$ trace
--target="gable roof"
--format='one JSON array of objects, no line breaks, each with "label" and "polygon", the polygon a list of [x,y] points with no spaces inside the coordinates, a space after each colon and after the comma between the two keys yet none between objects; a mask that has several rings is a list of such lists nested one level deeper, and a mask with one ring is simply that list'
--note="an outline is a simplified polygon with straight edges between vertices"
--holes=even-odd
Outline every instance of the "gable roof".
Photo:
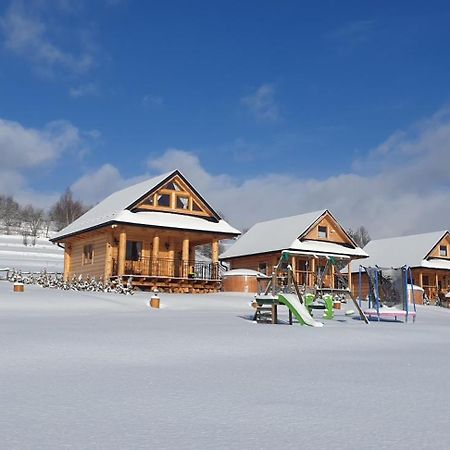
[{"label": "gable roof", "polygon": [[[217,214],[179,171],[175,170],[152,178],[118,191],[110,195],[73,222],[53,236],[51,240],[55,242],[67,237],[105,225],[113,223],[125,223],[148,226],[155,226],[213,232],[235,235],[240,235],[239,231],[232,227]],[[159,188],[175,175],[179,176],[208,207],[214,216],[213,220],[174,213],[151,211],[132,212],[129,210],[153,191]]]},{"label": "gable roof", "polygon": [[301,241],[300,238],[308,232],[310,228],[324,216],[328,214],[337,222],[328,210],[321,210],[304,214],[257,223],[252,227],[242,236],[228,249],[219,258],[226,259],[291,249],[308,253],[324,253],[345,254],[349,256],[367,257],[366,253],[356,245],[344,230],[343,231],[349,239],[354,248],[350,248],[343,245],[330,242],[307,240]]},{"label": "gable roof", "polygon": [[[405,236],[373,240],[366,245],[364,249],[370,256],[364,262],[363,266],[396,267],[401,267],[405,265],[412,267],[426,267],[432,261],[438,261],[439,259],[433,259],[429,261],[425,261],[429,254],[433,249],[448,233],[448,231],[437,231],[433,232]],[[444,266],[448,266],[448,261],[440,260],[444,262]],[[355,266],[352,271],[358,271]]]}]

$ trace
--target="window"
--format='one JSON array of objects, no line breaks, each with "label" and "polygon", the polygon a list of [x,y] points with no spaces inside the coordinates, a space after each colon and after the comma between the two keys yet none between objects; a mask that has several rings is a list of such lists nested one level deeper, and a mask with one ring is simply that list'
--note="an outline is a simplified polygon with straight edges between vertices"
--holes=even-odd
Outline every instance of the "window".
[{"label": "window", "polygon": [[439,251],[439,255],[445,257],[449,256],[448,255],[447,246],[445,245],[441,245]]},{"label": "window", "polygon": [[192,210],[194,211],[198,211],[198,212],[202,211],[201,207],[199,206],[195,200],[193,200],[192,203]]},{"label": "window", "polygon": [[148,197],[147,198],[144,202],[144,204],[150,205],[154,205],[154,196],[152,195]]},{"label": "window", "polygon": [[141,256],[142,248],[142,242],[138,241],[127,241],[126,246],[126,260],[131,261],[136,261],[140,260]]},{"label": "window", "polygon": [[176,208],[179,209],[188,210],[189,208],[189,198],[185,196],[183,196],[177,195]]},{"label": "window", "polygon": [[157,196],[157,202],[158,206],[170,207],[170,195],[168,194],[161,194]]},{"label": "window", "polygon": [[166,184],[163,188],[164,189],[177,191],[181,191],[181,189],[179,185],[174,181],[170,181],[170,182]]},{"label": "window", "polygon": [[93,262],[93,258],[94,254],[93,249],[93,245],[91,244],[87,245],[86,244],[83,248],[83,262],[82,260],[83,265],[92,264]]},{"label": "window", "polygon": [[328,238],[328,230],[327,226],[318,226],[318,237],[324,239]]},{"label": "window", "polygon": [[428,275],[424,275],[422,276],[422,280],[423,286],[421,287],[425,286],[429,286],[429,277]]},{"label": "window", "polygon": [[261,263],[259,263],[258,270],[260,272],[267,275],[267,263],[265,262]]}]

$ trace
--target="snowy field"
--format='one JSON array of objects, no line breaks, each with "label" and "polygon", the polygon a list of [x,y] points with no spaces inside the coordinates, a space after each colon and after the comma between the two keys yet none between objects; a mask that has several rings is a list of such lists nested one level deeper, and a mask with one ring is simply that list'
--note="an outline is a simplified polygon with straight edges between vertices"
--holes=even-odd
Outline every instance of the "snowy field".
[{"label": "snowy field", "polygon": [[26,293],[13,293],[11,284],[0,281],[0,383],[1,407],[0,432],[2,449],[185,449],[221,448],[250,449],[256,448],[355,449],[383,448],[396,449],[448,449],[450,441],[450,391],[448,381],[450,370],[450,311],[433,307],[419,307],[417,323],[362,323],[341,314],[323,328],[317,329],[298,326],[253,324],[248,318],[250,297],[233,294],[196,295],[162,295],[162,310],[152,310],[147,306],[148,296],[142,292],[130,297],[111,294],[64,292],[25,285]]},{"label": "snowy field", "polygon": [[50,272],[62,272],[63,268],[64,253],[62,249],[45,238],[37,238],[35,246],[29,245],[25,246],[23,243],[23,237],[16,235],[0,235],[0,269],[7,268],[13,269],[14,268],[29,272],[40,272],[43,268]]}]

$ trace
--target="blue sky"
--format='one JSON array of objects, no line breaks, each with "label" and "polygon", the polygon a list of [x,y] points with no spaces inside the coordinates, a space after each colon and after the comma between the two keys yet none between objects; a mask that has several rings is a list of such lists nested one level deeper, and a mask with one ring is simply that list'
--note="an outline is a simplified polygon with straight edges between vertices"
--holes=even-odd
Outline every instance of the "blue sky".
[{"label": "blue sky", "polygon": [[[94,1],[1,1],[0,92],[0,150],[5,161],[0,189],[21,199],[46,206],[67,186],[91,203],[112,190],[161,170],[180,167],[196,178],[200,170],[210,184],[198,177],[198,183],[240,227],[259,219],[324,207],[334,208],[352,225],[375,221],[374,227],[383,227],[385,222],[375,219],[395,208],[391,198],[402,191],[402,203],[407,209],[409,189],[393,185],[374,206],[375,212],[353,213],[361,198],[351,197],[353,176],[372,182],[357,189],[369,194],[390,178],[404,180],[404,175],[392,172],[394,166],[412,166],[427,179],[433,177],[434,166],[423,160],[423,153],[441,152],[432,161],[450,153],[441,149],[448,143],[448,107],[450,99],[450,6],[449,2],[279,1],[170,1],[102,0]],[[233,196],[247,187],[250,201],[260,192],[281,206],[248,213],[235,211],[216,191]],[[380,235],[449,227],[448,214],[436,222],[424,221],[420,210],[408,227],[397,218],[380,230]],[[432,183],[428,199],[416,185],[414,201],[426,207],[431,199],[439,206],[449,193],[449,178],[444,175]],[[264,191],[274,178],[299,192],[292,202],[278,189]],[[334,200],[340,190],[346,194]]]}]

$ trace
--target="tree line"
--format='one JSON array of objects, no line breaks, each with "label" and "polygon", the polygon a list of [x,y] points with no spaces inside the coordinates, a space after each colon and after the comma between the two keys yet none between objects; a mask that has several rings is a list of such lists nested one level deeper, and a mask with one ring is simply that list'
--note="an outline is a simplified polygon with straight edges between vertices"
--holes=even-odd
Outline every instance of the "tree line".
[{"label": "tree line", "polygon": [[21,234],[24,239],[24,243],[28,243],[28,237],[31,237],[31,243],[35,242],[36,237],[43,235],[48,237],[50,231],[58,231],[65,227],[75,220],[87,211],[90,207],[78,200],[74,199],[73,194],[68,188],[53,205],[47,210],[33,206],[32,204],[21,205],[11,196],[5,196],[0,194],[0,227],[2,232],[6,234]]}]

